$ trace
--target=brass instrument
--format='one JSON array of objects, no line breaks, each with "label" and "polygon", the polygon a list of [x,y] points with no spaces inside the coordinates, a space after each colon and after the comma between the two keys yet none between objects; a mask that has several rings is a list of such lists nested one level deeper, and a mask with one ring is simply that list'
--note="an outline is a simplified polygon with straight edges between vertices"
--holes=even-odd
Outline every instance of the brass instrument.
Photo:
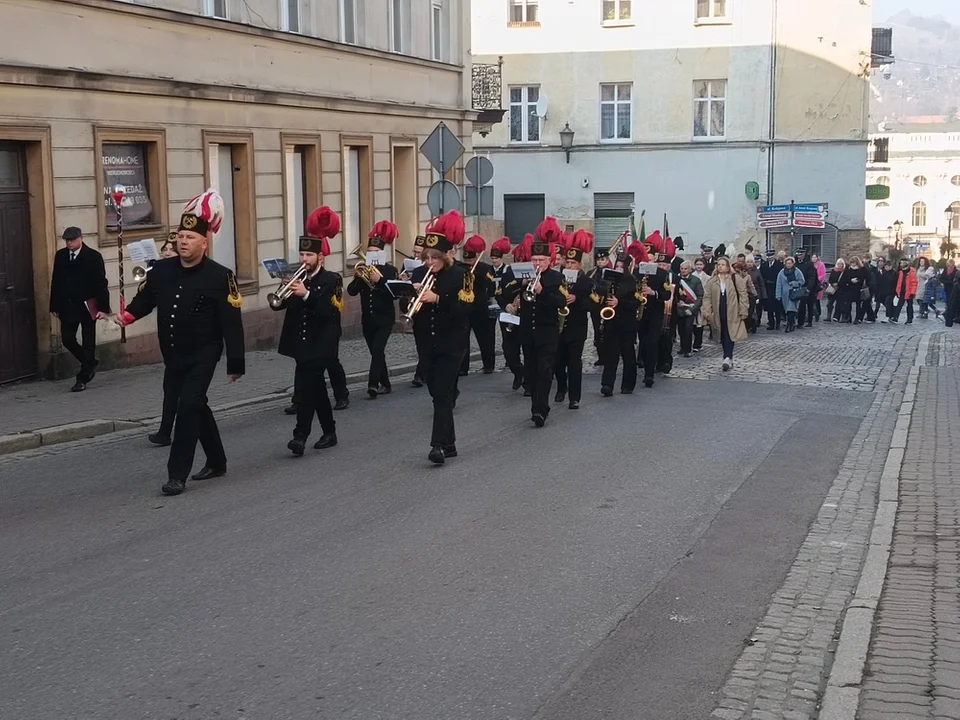
[{"label": "brass instrument", "polygon": [[369,288],[373,289],[375,285],[369,277],[371,269],[367,264],[366,255],[363,251],[363,245],[362,242],[350,253],[359,257],[360,261],[354,267],[354,274],[365,282]]},{"label": "brass instrument", "polygon": [[[570,309],[569,305],[566,305],[559,309],[558,310],[558,322],[559,332],[562,333],[564,328],[565,322],[570,313]],[[567,291],[569,287],[566,278],[562,282],[562,288]],[[568,297],[568,292],[564,292],[564,298]]]},{"label": "brass instrument", "polygon": [[647,296],[642,293],[643,289],[648,287],[648,276],[644,275],[641,279],[640,288],[638,295],[640,305],[637,311],[637,320],[640,321],[643,317],[648,300]]},{"label": "brass instrument", "polygon": [[527,302],[532,303],[536,301],[536,294],[534,290],[535,285],[541,281],[542,270],[538,270],[533,280],[529,282],[523,291],[523,300]]},{"label": "brass instrument", "polygon": [[412,324],[415,315],[421,308],[423,304],[423,298],[426,292],[431,291],[434,285],[436,277],[435,273],[428,273],[423,280],[420,291],[410,304],[407,311],[401,315],[401,319],[404,324],[408,326]]},{"label": "brass instrument", "polygon": [[607,292],[604,298],[604,307],[601,308],[600,312],[600,316],[603,321],[612,321],[616,315],[616,309],[605,304],[610,301],[615,295],[615,288],[613,282],[608,282]]},{"label": "brass instrument", "polygon": [[132,270],[132,276],[133,280],[137,283],[143,282],[146,278],[148,272],[153,268],[145,268],[141,266],[135,266]]},{"label": "brass instrument", "polygon": [[280,286],[277,292],[268,294],[267,299],[269,306],[273,309],[279,309],[283,304],[292,294],[292,286],[299,281],[300,282],[306,279],[308,272],[308,268],[305,263],[300,265],[290,280]]}]

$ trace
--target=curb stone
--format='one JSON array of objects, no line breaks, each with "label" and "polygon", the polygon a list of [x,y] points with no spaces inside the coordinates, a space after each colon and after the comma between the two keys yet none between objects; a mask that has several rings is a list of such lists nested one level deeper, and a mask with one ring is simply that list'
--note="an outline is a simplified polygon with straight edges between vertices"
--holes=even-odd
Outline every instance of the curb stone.
[{"label": "curb stone", "polygon": [[[8,455],[51,445],[81,440],[153,425],[159,422],[159,416],[130,420],[96,419],[38,429],[14,434],[0,436],[0,456]],[[215,413],[219,413],[272,402],[289,398],[293,389],[291,385],[283,392],[275,392],[215,406],[210,409]],[[416,361],[388,367],[390,377],[402,376],[413,372],[417,365]],[[348,386],[364,380],[368,373],[365,371],[346,374],[346,379]],[[479,351],[471,354],[471,361],[480,359]],[[502,353],[498,351],[495,356],[501,357]]]}]

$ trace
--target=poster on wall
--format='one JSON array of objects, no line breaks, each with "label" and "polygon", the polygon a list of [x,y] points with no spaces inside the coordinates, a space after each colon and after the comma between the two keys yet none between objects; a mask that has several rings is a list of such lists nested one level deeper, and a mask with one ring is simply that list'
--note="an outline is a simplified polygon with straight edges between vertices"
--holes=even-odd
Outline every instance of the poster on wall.
[{"label": "poster on wall", "polygon": [[108,229],[115,230],[117,226],[117,218],[116,207],[111,195],[115,186],[122,185],[126,193],[123,200],[123,223],[125,228],[155,224],[153,218],[153,209],[149,196],[147,185],[146,160],[146,147],[140,144],[104,144],[102,160],[103,172],[103,190],[106,213],[106,224]]}]

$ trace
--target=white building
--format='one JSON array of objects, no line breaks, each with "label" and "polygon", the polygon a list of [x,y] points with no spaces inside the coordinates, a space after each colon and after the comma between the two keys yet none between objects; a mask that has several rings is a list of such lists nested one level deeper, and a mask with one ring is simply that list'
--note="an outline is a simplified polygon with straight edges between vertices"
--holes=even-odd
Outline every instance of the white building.
[{"label": "white building", "polygon": [[[475,126],[474,149],[494,162],[495,216],[483,226],[489,237],[503,231],[516,242],[545,215],[554,215],[568,226],[593,228],[601,245],[609,243],[626,228],[631,209],[646,210],[648,231],[661,225],[666,212],[672,236],[682,235],[689,250],[704,242],[765,245],[767,232],[757,226],[758,205],[796,203],[829,203],[829,227],[803,235],[771,237],[774,246],[805,244],[832,260],[840,246],[865,246],[863,169],[867,150],[867,97],[871,60],[871,11],[868,4],[830,0],[799,2],[756,0],[493,0],[472,3],[473,64],[494,64],[502,57],[505,122],[491,127]],[[561,147],[561,131],[567,126],[575,133],[569,154]]]},{"label": "white building", "polygon": [[[872,136],[873,148],[867,168],[868,199],[866,203],[866,218],[874,251],[882,251],[885,245],[899,245],[911,256],[926,255],[934,259],[940,259],[940,244],[949,237],[955,245],[960,239],[960,121],[939,123],[885,124],[883,131]],[[870,186],[885,186],[886,190]]]}]

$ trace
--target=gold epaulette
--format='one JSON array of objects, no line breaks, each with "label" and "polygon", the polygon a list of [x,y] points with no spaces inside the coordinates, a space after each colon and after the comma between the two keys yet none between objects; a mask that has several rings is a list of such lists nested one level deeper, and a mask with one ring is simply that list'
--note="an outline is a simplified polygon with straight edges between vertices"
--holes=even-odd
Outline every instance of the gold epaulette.
[{"label": "gold epaulette", "polygon": [[472,273],[467,273],[464,277],[464,281],[462,289],[458,294],[458,298],[461,302],[468,303],[473,303],[475,298],[474,287],[474,277]]},{"label": "gold epaulette", "polygon": [[502,289],[498,287],[495,292],[495,296],[501,296],[502,294]]},{"label": "gold epaulette", "polygon": [[671,283],[667,282],[665,283],[664,284],[664,290],[668,292],[672,292],[674,287]]},{"label": "gold epaulette", "polygon": [[486,276],[489,281],[493,282],[495,281],[495,277],[493,273],[489,273],[489,271]]},{"label": "gold epaulette", "polygon": [[342,313],[344,305],[342,296],[343,294],[343,289],[342,280],[338,282],[334,295],[331,298],[331,303],[337,310],[337,311]]},{"label": "gold epaulette", "polygon": [[242,299],[236,277],[232,271],[228,271],[228,295],[227,299],[230,305],[238,309],[242,309]]}]

